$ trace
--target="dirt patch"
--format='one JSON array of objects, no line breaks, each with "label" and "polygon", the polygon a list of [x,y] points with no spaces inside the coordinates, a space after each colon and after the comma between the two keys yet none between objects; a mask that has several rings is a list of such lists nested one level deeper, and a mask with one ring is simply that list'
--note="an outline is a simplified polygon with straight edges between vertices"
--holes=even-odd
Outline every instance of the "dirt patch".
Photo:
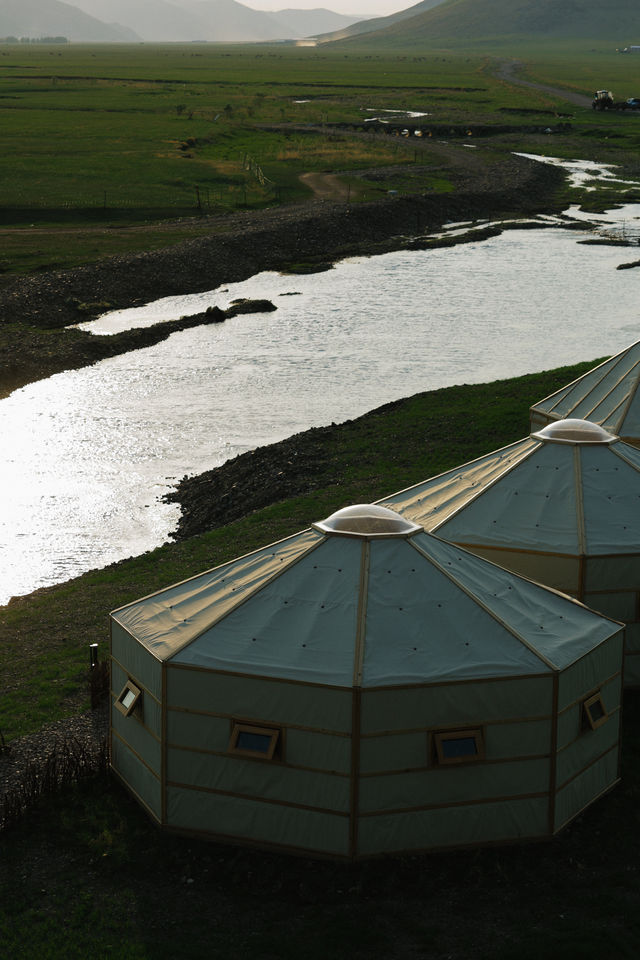
[{"label": "dirt patch", "polygon": [[342,182],[338,174],[328,173],[311,172],[300,175],[299,179],[302,183],[310,188],[316,198],[326,200],[346,200],[350,198],[351,192],[350,188]]}]

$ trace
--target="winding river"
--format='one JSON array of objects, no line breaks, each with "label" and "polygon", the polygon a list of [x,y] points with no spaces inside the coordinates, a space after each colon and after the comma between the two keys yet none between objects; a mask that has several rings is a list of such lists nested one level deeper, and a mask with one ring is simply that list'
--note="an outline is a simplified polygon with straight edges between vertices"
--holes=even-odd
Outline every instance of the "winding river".
[{"label": "winding river", "polygon": [[299,277],[268,273],[204,294],[170,299],[102,317],[89,327],[101,333],[193,313],[215,303],[225,308],[236,297],[268,298],[278,307],[274,313],[242,315],[223,323],[175,333],[165,342],[27,386],[0,402],[5,494],[0,505],[0,602],[155,547],[168,539],[177,522],[179,507],[161,501],[182,475],[201,472],[255,446],[271,443],[309,427],[353,418],[389,400],[453,384],[489,381],[615,353],[639,337],[638,300],[640,269],[616,270],[617,265],[637,259],[632,248],[583,244],[597,231],[633,237],[639,235],[640,205],[630,205],[599,217],[585,218],[584,230],[548,228],[506,231],[498,237],[447,248],[348,259],[327,272]]}]

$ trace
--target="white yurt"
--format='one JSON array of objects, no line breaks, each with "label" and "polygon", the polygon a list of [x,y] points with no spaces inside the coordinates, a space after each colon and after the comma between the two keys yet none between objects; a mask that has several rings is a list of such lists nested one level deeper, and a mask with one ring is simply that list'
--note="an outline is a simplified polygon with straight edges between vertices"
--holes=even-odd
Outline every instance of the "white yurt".
[{"label": "white yurt", "polygon": [[379,501],[447,541],[456,543],[511,570],[578,598],[590,607],[626,623],[625,686],[640,685],[640,451],[589,421],[569,419],[553,423],[520,441]]},{"label": "white yurt", "polygon": [[640,340],[593,369],[555,393],[533,405],[530,409],[531,430],[534,432],[555,421],[570,418],[584,419],[598,424],[611,433],[640,448]]},{"label": "white yurt", "polygon": [[359,505],[345,509],[291,537],[120,608],[111,614],[111,761],[114,772],[160,826],[200,837],[345,859],[552,836],[618,779],[623,627],[577,603],[429,535],[418,526],[379,506]]}]

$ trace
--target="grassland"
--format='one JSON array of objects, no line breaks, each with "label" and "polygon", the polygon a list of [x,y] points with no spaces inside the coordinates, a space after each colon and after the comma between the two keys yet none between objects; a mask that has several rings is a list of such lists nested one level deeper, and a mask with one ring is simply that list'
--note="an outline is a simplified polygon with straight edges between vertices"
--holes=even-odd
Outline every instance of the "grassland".
[{"label": "grassland", "polygon": [[[0,109],[4,148],[0,157],[0,229],[8,241],[2,244],[0,271],[6,275],[95,261],[103,256],[161,247],[207,230],[203,216],[220,216],[239,207],[253,209],[308,199],[311,193],[299,179],[301,173],[329,170],[351,178],[351,202],[372,200],[390,189],[414,193],[417,184],[405,171],[419,160],[421,190],[451,190],[445,174],[434,168],[426,144],[374,136],[366,143],[329,125],[358,123],[385,110],[425,112],[435,125],[475,123],[512,125],[511,138],[491,140],[496,156],[514,148],[537,150],[541,144],[528,130],[536,122],[547,125],[556,114],[569,115],[570,129],[554,136],[548,148],[557,154],[631,163],[640,143],[640,117],[592,115],[591,111],[567,107],[561,98],[508,84],[498,77],[497,65],[503,58],[519,58],[526,77],[588,94],[597,86],[612,87],[620,98],[636,94],[636,59],[607,50],[557,42],[544,49],[519,43],[514,49],[390,51],[371,48],[213,45],[0,46]],[[381,167],[397,168],[381,190],[365,171]],[[491,149],[483,160],[491,165]]]}]

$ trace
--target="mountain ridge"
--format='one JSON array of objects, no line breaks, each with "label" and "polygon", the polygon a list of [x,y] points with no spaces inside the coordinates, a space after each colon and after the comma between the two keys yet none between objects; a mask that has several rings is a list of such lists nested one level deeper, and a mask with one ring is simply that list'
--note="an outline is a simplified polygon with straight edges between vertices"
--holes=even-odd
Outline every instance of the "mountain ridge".
[{"label": "mountain ridge", "polygon": [[354,43],[360,41],[377,42],[391,46],[413,46],[431,41],[478,40],[513,37],[526,37],[530,39],[550,39],[554,38],[608,40],[623,45],[636,42],[640,37],[640,4],[635,0],[610,0],[606,5],[599,0],[445,0],[431,9],[403,19],[381,29],[350,37],[339,42]]},{"label": "mountain ridge", "polygon": [[357,21],[358,17],[339,14],[325,8],[307,10],[290,8],[272,12],[255,10],[236,0],[75,0],[74,4],[60,0],[0,0],[0,36],[28,37],[35,40],[43,36],[63,36],[74,42],[263,42],[298,39],[317,33],[340,29]]}]

